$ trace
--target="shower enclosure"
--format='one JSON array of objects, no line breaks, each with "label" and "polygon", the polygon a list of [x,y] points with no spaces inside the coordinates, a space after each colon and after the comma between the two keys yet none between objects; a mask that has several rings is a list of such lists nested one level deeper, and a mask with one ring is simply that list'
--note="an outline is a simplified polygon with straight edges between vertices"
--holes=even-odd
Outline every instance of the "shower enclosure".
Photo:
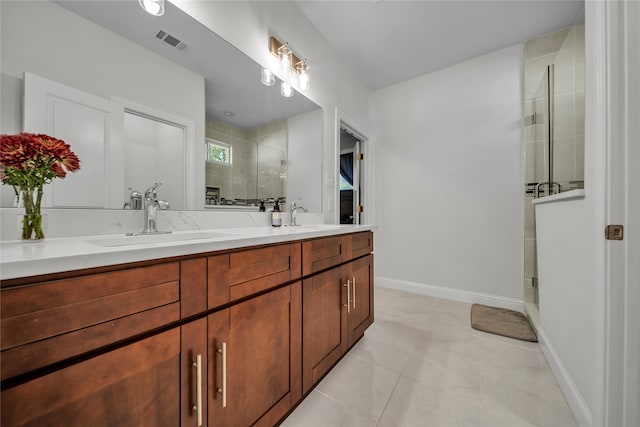
[{"label": "shower enclosure", "polygon": [[532,199],[549,196],[568,191],[584,188],[584,25],[583,20],[572,27],[528,41],[525,45],[525,94],[524,123],[525,127],[524,196],[525,226],[525,276],[524,293],[525,307],[534,321],[538,310],[538,294],[536,261],[535,220]]}]

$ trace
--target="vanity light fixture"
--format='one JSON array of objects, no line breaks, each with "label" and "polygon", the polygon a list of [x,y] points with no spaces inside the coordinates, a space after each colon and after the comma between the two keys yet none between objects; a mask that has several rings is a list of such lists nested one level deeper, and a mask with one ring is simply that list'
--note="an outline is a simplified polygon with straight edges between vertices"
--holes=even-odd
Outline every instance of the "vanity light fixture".
[{"label": "vanity light fixture", "polygon": [[286,81],[282,81],[281,84],[281,95],[288,98],[293,96],[294,92],[292,85],[288,82]]},{"label": "vanity light fixture", "polygon": [[[309,89],[309,80],[307,58],[302,59],[293,53],[287,42],[283,43],[271,36],[269,40],[269,49],[272,55],[276,57],[278,61],[278,77],[282,80],[281,87],[281,92],[282,96],[289,97],[293,96],[293,92],[294,88],[300,90],[305,90]],[[267,71],[273,76],[270,70],[263,69],[262,80],[263,84],[268,85],[269,80],[265,78],[265,71]]]},{"label": "vanity light fixture", "polygon": [[293,55],[291,50],[288,47],[288,43],[286,42],[278,48],[277,52],[277,56],[279,63],[279,73],[280,77],[284,80],[289,80],[292,74],[292,59]]},{"label": "vanity light fixture", "polygon": [[165,7],[164,6],[165,0],[138,0],[141,7],[148,13],[155,16],[160,16],[164,14]]},{"label": "vanity light fixture", "polygon": [[273,86],[275,83],[275,78],[271,70],[267,68],[262,68],[261,79],[262,84],[266,86]]},{"label": "vanity light fixture", "polygon": [[307,72],[306,58],[303,59],[296,64],[296,70],[298,74],[298,85],[299,89],[304,91],[309,89],[309,76]]}]

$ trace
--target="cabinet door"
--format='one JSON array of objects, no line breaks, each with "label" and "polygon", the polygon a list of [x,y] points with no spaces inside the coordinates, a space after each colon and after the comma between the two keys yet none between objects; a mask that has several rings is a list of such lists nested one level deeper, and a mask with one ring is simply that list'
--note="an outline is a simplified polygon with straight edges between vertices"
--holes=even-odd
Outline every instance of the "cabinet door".
[{"label": "cabinet door", "polygon": [[373,254],[368,256],[358,259],[345,266],[345,275],[344,279],[350,287],[349,290],[348,326],[348,347],[351,347],[359,338],[363,336],[364,332],[373,322]]},{"label": "cabinet door", "polygon": [[1,426],[92,426],[134,427],[147,426],[177,426],[180,422],[180,327],[87,360],[3,391],[1,397]]},{"label": "cabinet door", "polygon": [[209,376],[210,380],[209,401],[209,425],[237,427],[256,425],[273,426],[301,396],[300,362],[301,310],[301,290],[298,282],[241,303],[209,316],[209,339],[210,343]]},{"label": "cabinet door", "polygon": [[346,288],[343,283],[341,266],[303,280],[303,392],[307,392],[340,358],[347,348],[346,336],[347,330],[347,312],[344,306],[346,299]]}]

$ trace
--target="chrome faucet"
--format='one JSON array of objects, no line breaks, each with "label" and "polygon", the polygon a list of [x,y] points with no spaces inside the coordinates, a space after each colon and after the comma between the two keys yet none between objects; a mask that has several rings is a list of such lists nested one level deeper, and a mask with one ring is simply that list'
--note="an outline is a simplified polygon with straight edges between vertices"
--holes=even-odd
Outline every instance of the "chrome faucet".
[{"label": "chrome faucet", "polygon": [[169,209],[169,202],[162,200],[158,200],[157,197],[156,188],[163,184],[160,182],[156,182],[155,184],[145,191],[143,200],[144,204],[144,228],[142,232],[138,233],[128,233],[128,235],[155,234],[168,234],[172,231],[160,231],[157,229],[156,220],[158,209],[163,210]]},{"label": "chrome faucet", "polygon": [[123,209],[142,210],[143,201],[141,193],[129,187],[130,192],[129,201],[124,204]]},{"label": "chrome faucet", "polygon": [[297,222],[297,212],[298,210],[302,210],[303,212],[307,212],[307,209],[301,206],[297,206],[297,201],[301,200],[301,198],[299,198],[292,201],[291,200],[290,207],[290,226],[298,226]]}]

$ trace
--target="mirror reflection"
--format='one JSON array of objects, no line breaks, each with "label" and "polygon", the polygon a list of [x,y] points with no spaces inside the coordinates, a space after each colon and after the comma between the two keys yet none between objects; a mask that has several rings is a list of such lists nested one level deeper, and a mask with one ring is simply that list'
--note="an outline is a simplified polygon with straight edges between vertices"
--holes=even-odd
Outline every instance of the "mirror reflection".
[{"label": "mirror reflection", "polygon": [[[168,201],[173,209],[197,209],[223,207],[257,208],[260,200],[305,198],[305,206],[320,209],[322,134],[322,109],[298,92],[291,99],[280,96],[278,85],[267,87],[260,83],[260,66],[169,2],[163,17],[154,17],[144,12],[135,1],[2,1],[1,6],[2,56],[1,71],[2,109],[1,113],[2,133],[28,131],[55,134],[70,143],[82,161],[82,170],[77,175],[47,186],[46,202],[49,207],[122,208],[133,191],[143,192],[156,181],[163,181],[157,196]],[[13,190],[2,186],[2,207],[13,206]]]}]

